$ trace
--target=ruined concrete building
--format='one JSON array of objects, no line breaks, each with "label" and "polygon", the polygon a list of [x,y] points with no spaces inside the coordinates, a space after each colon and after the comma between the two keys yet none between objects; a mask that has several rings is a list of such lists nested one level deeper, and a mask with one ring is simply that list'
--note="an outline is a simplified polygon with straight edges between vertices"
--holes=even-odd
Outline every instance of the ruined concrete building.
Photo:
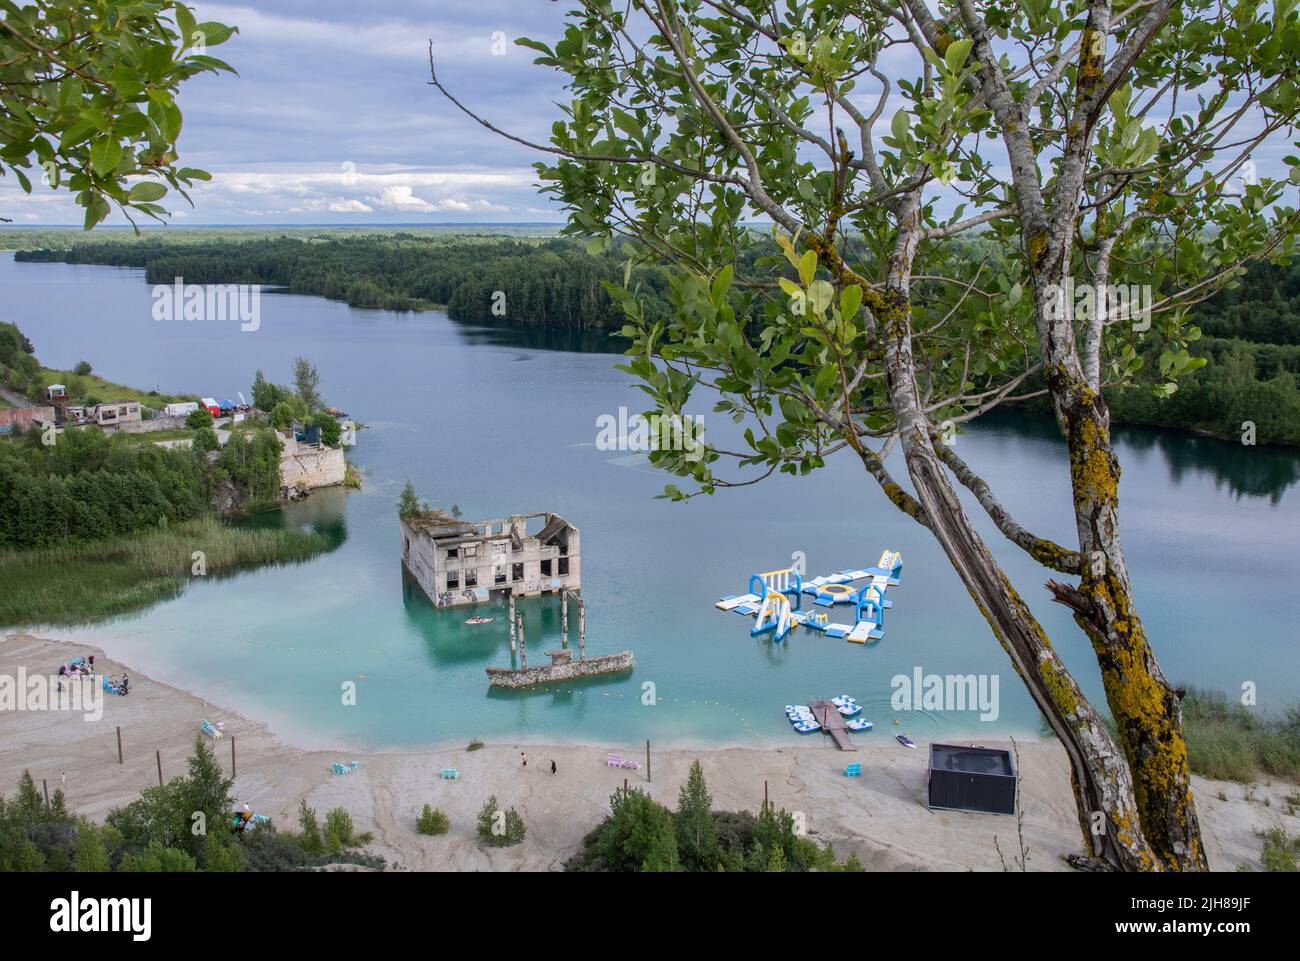
[{"label": "ruined concrete building", "polygon": [[530,596],[580,588],[579,530],[559,515],[550,512],[512,515],[508,518],[473,522],[458,520],[440,511],[400,518],[403,565],[437,607],[477,603],[493,597]]}]

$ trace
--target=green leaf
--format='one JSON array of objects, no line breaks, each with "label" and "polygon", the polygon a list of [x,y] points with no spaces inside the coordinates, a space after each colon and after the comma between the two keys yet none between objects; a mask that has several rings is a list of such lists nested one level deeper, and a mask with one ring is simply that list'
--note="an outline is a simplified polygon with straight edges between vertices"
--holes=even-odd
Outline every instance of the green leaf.
[{"label": "green leaf", "polygon": [[711,286],[712,299],[715,305],[720,305],[724,300],[727,292],[731,286],[734,272],[732,264],[726,264],[718,273]]},{"label": "green leaf", "polygon": [[894,138],[900,140],[906,140],[910,127],[910,116],[906,109],[900,109],[893,117],[891,123],[891,132]]},{"label": "green leaf", "polygon": [[154,181],[142,181],[133,185],[128,194],[129,200],[133,202],[149,202],[161,199],[167,192],[167,187]]},{"label": "green leaf", "polygon": [[845,287],[841,293],[840,305],[841,315],[845,321],[851,321],[855,316],[861,304],[863,296],[862,288],[856,284]]},{"label": "green leaf", "polygon": [[973,44],[972,39],[962,39],[950,43],[944,54],[945,62],[950,72],[957,73],[962,69],[968,57]]},{"label": "green leaf", "polygon": [[106,177],[115,170],[123,155],[121,146],[115,137],[107,136],[99,139],[91,146],[90,157],[93,171],[100,177]]},{"label": "green leaf", "polygon": [[532,49],[547,55],[547,57],[554,59],[555,55],[549,46],[541,42],[522,37],[514,41],[516,45]]},{"label": "green leaf", "polygon": [[187,47],[196,28],[196,20],[192,12],[183,4],[178,3],[175,8],[175,19],[181,38],[183,47]]},{"label": "green leaf", "polygon": [[238,32],[236,28],[214,21],[208,21],[198,24],[197,30],[202,36],[202,42],[207,46],[214,46],[225,42],[234,33]]},{"label": "green leaf", "polygon": [[817,256],[816,251],[809,249],[801,256],[799,263],[798,270],[800,278],[805,286],[809,285],[814,278],[817,266]]}]

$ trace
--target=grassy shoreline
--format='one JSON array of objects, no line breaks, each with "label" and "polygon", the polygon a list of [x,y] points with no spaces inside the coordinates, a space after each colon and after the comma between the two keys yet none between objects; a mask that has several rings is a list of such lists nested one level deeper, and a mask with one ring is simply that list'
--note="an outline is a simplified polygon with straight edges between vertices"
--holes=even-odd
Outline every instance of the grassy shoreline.
[{"label": "grassy shoreline", "polygon": [[1264,774],[1300,782],[1300,706],[1293,706],[1279,717],[1263,716],[1229,699],[1224,693],[1189,689],[1182,702],[1184,734],[1188,744],[1189,762],[1194,772],[1213,779],[1248,782]]},{"label": "grassy shoreline", "polygon": [[20,551],[0,551],[0,576],[7,587],[0,601],[0,623],[9,626],[40,625],[62,626],[90,623],[137,610],[180,594],[191,577],[194,551],[204,551],[207,576],[229,575],[254,565],[300,563],[334,548],[334,540],[324,533],[309,531],[240,528],[227,525],[212,517],[142,534],[89,543]]}]

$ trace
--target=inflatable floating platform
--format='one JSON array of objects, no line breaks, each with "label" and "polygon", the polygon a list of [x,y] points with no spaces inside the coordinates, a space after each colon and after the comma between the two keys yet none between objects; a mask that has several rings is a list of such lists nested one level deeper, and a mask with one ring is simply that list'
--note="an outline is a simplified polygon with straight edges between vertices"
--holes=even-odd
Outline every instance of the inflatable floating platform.
[{"label": "inflatable floating platform", "polygon": [[[747,593],[722,597],[714,604],[718,609],[756,618],[751,637],[771,631],[775,640],[782,641],[794,626],[802,626],[829,636],[861,644],[882,639],[884,631],[884,611],[893,607],[893,601],[885,599],[887,589],[900,583],[902,564],[901,552],[885,549],[874,567],[844,570],[807,580],[794,567],[750,575]],[[837,605],[845,605],[853,610],[853,623],[832,620],[831,613]],[[804,595],[811,595],[813,607],[805,611],[800,609]]]}]

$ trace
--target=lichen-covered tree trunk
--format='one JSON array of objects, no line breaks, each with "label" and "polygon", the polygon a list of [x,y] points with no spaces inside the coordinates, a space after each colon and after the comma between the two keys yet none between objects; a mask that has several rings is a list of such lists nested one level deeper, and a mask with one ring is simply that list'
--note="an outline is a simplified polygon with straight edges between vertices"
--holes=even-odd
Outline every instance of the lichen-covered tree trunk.
[{"label": "lichen-covered tree trunk", "polygon": [[884,343],[886,378],[909,474],[926,515],[926,522],[1009,657],[1017,673],[1063,745],[1069,759],[1081,830],[1090,855],[1103,865],[1123,870],[1144,870],[1153,867],[1152,852],[1143,835],[1128,766],[1102,721],[1059,659],[1043,629],[975,531],[959,501],[929,437],[928,423],[921,404],[911,343],[909,268],[916,233],[907,221],[915,216],[915,201],[901,210],[902,231],[884,298],[873,307],[879,334]]},{"label": "lichen-covered tree trunk", "polygon": [[1099,393],[1077,381],[1055,395],[1065,399],[1059,414],[1069,448],[1073,499],[1084,571],[1078,588],[1054,582],[1048,583],[1057,600],[1071,608],[1090,639],[1098,661],[1107,698],[1132,775],[1141,826],[1161,870],[1208,870],[1190,783],[1189,757],[1182,732],[1179,699],[1161,672],[1136,609],[1119,536],[1118,509],[1119,465],[1111,446],[1108,411]]}]

